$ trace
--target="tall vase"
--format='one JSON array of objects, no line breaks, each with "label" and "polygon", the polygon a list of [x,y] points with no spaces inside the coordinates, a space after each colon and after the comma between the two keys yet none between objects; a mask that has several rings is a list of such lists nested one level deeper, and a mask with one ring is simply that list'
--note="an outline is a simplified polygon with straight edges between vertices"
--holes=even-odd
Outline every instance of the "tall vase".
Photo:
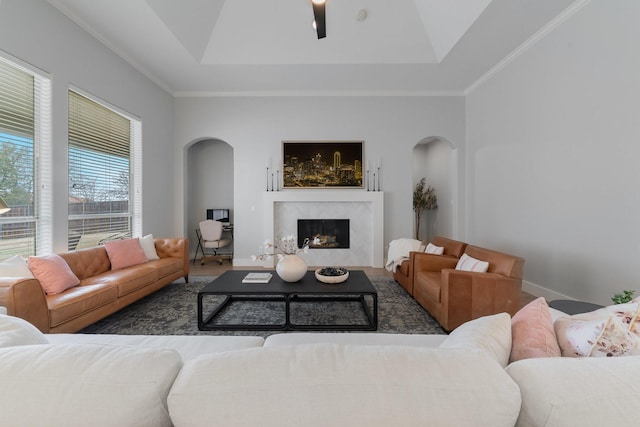
[{"label": "tall vase", "polygon": [[286,255],[276,264],[276,272],[281,279],[286,282],[296,282],[302,279],[305,275],[307,271],[307,265],[303,258],[295,254]]}]

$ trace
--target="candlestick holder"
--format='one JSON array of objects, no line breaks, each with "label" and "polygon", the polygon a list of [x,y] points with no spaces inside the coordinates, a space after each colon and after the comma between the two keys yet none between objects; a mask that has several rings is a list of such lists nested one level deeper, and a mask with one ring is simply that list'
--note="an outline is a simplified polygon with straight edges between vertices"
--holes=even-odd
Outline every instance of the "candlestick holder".
[{"label": "candlestick holder", "polygon": [[266,191],[269,191],[269,168],[267,165],[266,170]]}]

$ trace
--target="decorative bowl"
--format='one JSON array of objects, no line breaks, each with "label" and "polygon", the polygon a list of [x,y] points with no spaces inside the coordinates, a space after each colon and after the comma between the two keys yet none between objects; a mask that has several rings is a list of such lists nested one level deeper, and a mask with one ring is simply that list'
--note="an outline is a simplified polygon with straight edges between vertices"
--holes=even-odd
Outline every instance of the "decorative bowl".
[{"label": "decorative bowl", "polygon": [[326,267],[315,270],[315,276],[317,280],[323,283],[330,284],[337,284],[346,281],[349,276],[348,270],[342,267]]}]

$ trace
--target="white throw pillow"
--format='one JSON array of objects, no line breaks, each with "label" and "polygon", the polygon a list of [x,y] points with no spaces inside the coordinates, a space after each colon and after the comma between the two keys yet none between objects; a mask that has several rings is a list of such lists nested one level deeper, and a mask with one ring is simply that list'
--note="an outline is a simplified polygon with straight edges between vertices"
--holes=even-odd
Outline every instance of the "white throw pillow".
[{"label": "white throw pillow", "polygon": [[489,262],[479,260],[469,256],[465,252],[459,260],[455,268],[457,270],[463,271],[482,272],[488,272]]},{"label": "white throw pillow", "polygon": [[494,359],[504,367],[508,364],[511,351],[512,342],[511,325],[511,316],[507,313],[500,313],[495,315],[485,316],[465,323],[452,331],[442,344],[440,344],[439,348],[460,348],[470,350],[479,350],[487,353]]},{"label": "white throw pillow", "polygon": [[0,314],[0,348],[16,346],[42,344],[48,344],[48,341],[42,332],[25,320],[17,317]]},{"label": "white throw pillow", "polygon": [[16,255],[0,263],[0,277],[17,277],[34,278],[34,275],[28,267],[26,260],[20,255]]},{"label": "white throw pillow", "polygon": [[425,253],[431,254],[442,255],[444,252],[444,247],[437,246],[432,244],[433,243],[428,243],[426,248]]},{"label": "white throw pillow", "polygon": [[166,399],[173,383],[182,366],[182,361],[177,351],[166,349],[147,349],[122,346],[81,344],[83,345],[59,345],[25,346],[0,349],[0,376],[1,380],[0,395],[0,424],[11,426],[128,426],[133,427],[146,426],[173,427],[166,405]]},{"label": "white throw pillow", "polygon": [[147,259],[148,260],[155,260],[159,259],[155,247],[154,238],[152,234],[149,234],[139,238],[140,244]]}]

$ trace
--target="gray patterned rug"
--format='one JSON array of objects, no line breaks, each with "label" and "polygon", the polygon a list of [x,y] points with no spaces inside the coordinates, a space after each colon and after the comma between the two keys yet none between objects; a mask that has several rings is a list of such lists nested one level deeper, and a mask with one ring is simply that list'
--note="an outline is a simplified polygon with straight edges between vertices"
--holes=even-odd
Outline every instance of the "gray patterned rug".
[{"label": "gray patterned rug", "polygon": [[[84,329],[79,333],[138,335],[240,335],[267,336],[282,331],[199,331],[197,324],[197,293],[206,283],[214,278],[210,276],[190,276],[190,283],[186,284],[181,280],[177,281],[98,322]],[[375,277],[371,279],[378,292],[378,333],[439,334],[446,333],[430,315],[391,278]],[[298,324],[308,323],[310,319],[324,323],[338,322],[342,324],[365,323],[364,313],[358,304],[344,303],[324,303],[302,304],[292,311],[292,321]],[[263,302],[244,303],[240,302],[231,305],[221,313],[221,321],[227,323],[257,323],[284,322],[283,303]],[[219,302],[213,298],[208,298],[203,312],[210,312],[210,307]]]}]

